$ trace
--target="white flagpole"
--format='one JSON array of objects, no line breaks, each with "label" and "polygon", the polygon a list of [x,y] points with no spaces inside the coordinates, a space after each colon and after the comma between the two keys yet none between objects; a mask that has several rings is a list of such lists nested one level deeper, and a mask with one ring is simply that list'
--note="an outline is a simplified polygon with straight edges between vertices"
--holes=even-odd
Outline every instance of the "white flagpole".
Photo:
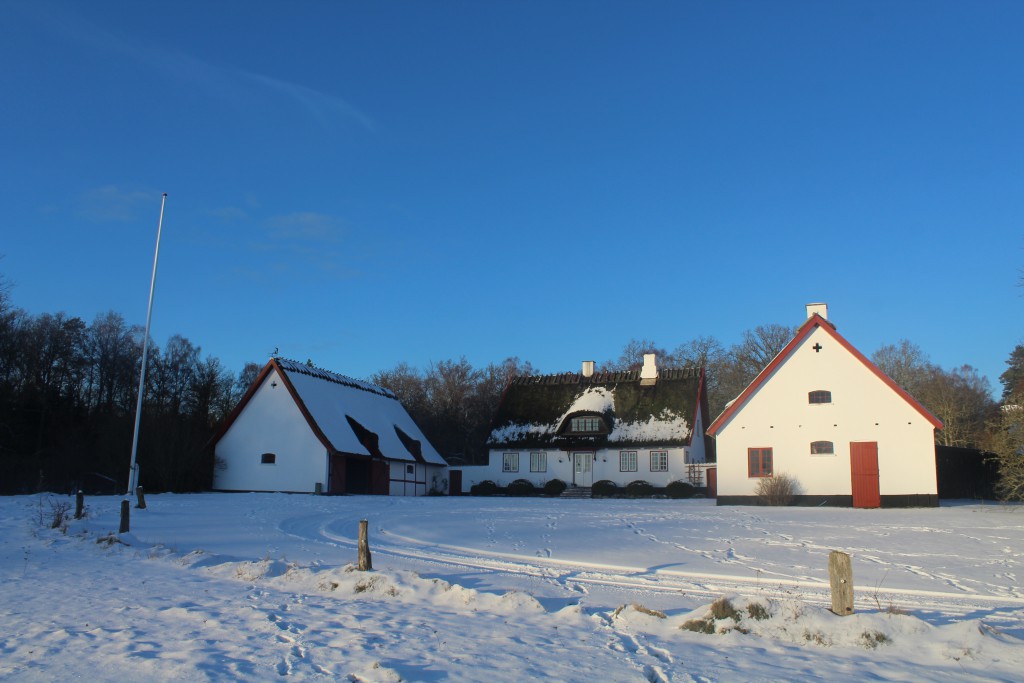
[{"label": "white flagpole", "polygon": [[125,496],[130,496],[135,488],[137,447],[145,383],[148,350],[155,285],[165,203],[166,203],[167,193],[163,193],[159,219],[155,253],[154,257],[145,331],[143,343],[142,361],[139,386],[132,447],[130,468],[128,480],[128,490]]}]

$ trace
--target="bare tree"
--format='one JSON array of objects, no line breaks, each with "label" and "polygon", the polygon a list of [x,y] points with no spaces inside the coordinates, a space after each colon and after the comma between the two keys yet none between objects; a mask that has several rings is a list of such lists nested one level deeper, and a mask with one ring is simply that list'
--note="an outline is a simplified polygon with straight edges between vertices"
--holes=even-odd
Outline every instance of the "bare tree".
[{"label": "bare tree", "polygon": [[618,359],[606,361],[600,365],[601,369],[605,371],[623,371],[640,369],[643,365],[644,354],[653,353],[657,355],[659,365],[664,366],[672,365],[672,360],[666,350],[658,346],[655,342],[645,339],[631,339],[625,346]]},{"label": "bare tree", "polygon": [[980,447],[986,440],[986,423],[990,417],[994,406],[991,396],[991,389],[988,380],[968,364],[947,372],[932,365],[928,377],[917,388],[917,398],[937,417],[943,422],[944,426],[936,435],[937,443],[948,446]]},{"label": "bare tree", "polygon": [[911,394],[916,396],[921,385],[928,380],[934,369],[927,356],[920,347],[905,339],[901,339],[897,343],[883,346],[873,353],[871,358],[875,365],[900,386]]},{"label": "bare tree", "polygon": [[683,343],[676,347],[672,354],[674,362],[683,367],[705,368],[705,384],[712,419],[724,409],[725,403],[733,396],[726,396],[722,389],[722,378],[728,375],[729,354],[719,341],[715,338],[710,336],[701,336]]}]

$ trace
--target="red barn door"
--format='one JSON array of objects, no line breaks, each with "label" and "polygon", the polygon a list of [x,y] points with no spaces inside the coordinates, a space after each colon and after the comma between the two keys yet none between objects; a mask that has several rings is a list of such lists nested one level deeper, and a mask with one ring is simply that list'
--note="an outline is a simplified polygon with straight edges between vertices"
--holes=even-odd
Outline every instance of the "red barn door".
[{"label": "red barn door", "polygon": [[853,507],[858,508],[880,508],[879,475],[877,442],[853,442],[850,444],[851,460],[852,488]]}]

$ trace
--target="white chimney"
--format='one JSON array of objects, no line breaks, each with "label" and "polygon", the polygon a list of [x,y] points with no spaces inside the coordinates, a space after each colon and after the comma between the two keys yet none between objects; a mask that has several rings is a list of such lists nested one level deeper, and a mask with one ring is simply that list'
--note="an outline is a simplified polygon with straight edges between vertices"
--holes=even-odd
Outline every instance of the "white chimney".
[{"label": "white chimney", "polygon": [[595,367],[595,361],[582,361],[582,373],[583,377],[588,378],[593,376]]},{"label": "white chimney", "polygon": [[658,374],[656,363],[656,354],[652,353],[646,353],[643,357],[644,359],[640,377],[641,379],[641,386],[655,385]]},{"label": "white chimney", "polygon": [[807,319],[811,318],[815,314],[817,314],[827,321],[828,317],[828,307],[827,303],[808,303],[806,306]]}]

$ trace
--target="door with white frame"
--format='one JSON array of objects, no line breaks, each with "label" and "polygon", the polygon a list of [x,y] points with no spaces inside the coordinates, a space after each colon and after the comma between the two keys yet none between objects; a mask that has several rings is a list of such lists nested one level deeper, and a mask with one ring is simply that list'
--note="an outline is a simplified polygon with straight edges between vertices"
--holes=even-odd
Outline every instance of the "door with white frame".
[{"label": "door with white frame", "polygon": [[591,487],[593,483],[593,474],[594,452],[573,452],[573,459],[574,463],[573,472],[573,485],[583,487]]}]

